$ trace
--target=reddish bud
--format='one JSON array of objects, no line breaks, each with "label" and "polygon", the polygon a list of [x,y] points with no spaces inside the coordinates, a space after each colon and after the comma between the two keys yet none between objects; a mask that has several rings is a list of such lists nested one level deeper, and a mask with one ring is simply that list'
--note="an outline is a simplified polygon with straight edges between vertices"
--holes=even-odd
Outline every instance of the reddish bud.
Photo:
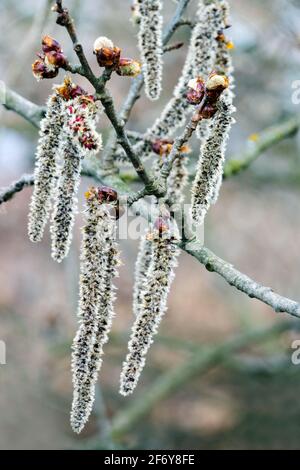
[{"label": "reddish bud", "polygon": [[168,222],[162,217],[158,217],[155,222],[154,225],[155,229],[158,230],[159,234],[161,234],[167,231],[169,228]]},{"label": "reddish bud", "polygon": [[109,187],[106,186],[102,186],[98,188],[98,199],[100,203],[106,203],[113,202],[117,201],[118,197],[118,193],[113,189]]},{"label": "reddish bud", "polygon": [[209,119],[213,117],[217,111],[217,108],[215,104],[213,104],[207,103],[203,108],[200,113],[201,118],[204,119]]},{"label": "reddish bud", "polygon": [[39,59],[37,59],[32,65],[32,70],[33,74],[37,80],[53,78],[57,76],[58,74],[58,68],[53,67],[53,69],[49,69],[46,65],[43,60]]},{"label": "reddish bud", "polygon": [[42,39],[42,48],[43,52],[52,52],[50,51],[62,52],[62,50],[60,44],[53,38],[47,35],[44,35]]},{"label": "reddish bud", "polygon": [[190,80],[188,84],[188,90],[186,96],[187,101],[191,104],[194,105],[200,104],[204,96],[205,92],[205,85],[204,81],[201,77],[197,77],[197,78]]},{"label": "reddish bud", "polygon": [[[70,77],[66,77],[62,85],[56,87],[56,91],[61,97],[67,101],[81,95],[87,95],[85,91],[79,86],[73,83]],[[72,110],[70,108],[69,110],[70,114],[72,114]]]},{"label": "reddish bud", "polygon": [[65,66],[66,62],[66,59],[63,53],[55,51],[45,52],[45,61],[52,65],[59,68]]},{"label": "reddish bud", "polygon": [[156,141],[152,143],[152,148],[153,152],[161,156],[167,154],[169,154],[172,148],[172,146],[174,142],[172,139],[157,139]]},{"label": "reddish bud", "polygon": [[127,58],[121,58],[118,65],[117,71],[118,75],[122,76],[135,77],[141,73],[141,63],[133,59]]},{"label": "reddish bud", "polygon": [[117,47],[110,48],[104,47],[94,52],[96,53],[97,61],[100,67],[118,67],[118,66],[120,59],[121,49]]}]

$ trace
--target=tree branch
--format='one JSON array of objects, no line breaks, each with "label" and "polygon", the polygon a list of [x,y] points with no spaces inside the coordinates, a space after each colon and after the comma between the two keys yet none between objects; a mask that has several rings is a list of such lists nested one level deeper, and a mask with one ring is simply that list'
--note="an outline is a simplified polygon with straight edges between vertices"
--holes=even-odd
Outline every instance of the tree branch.
[{"label": "tree branch", "polygon": [[269,287],[264,286],[258,283],[246,275],[237,270],[229,263],[220,258],[207,248],[203,247],[199,248],[195,248],[194,243],[190,241],[183,243],[182,247],[186,252],[190,254],[203,264],[209,272],[215,272],[225,279],[227,283],[241,291],[251,298],[255,298],[272,307],[275,312],[285,312],[293,316],[300,318],[300,304],[276,293]]},{"label": "tree branch", "polygon": [[251,148],[244,153],[240,158],[232,158],[226,163],[224,171],[224,178],[227,178],[247,169],[260,155],[270,148],[286,138],[293,136],[299,130],[300,124],[300,115],[297,115],[282,123],[269,127],[259,134],[255,135],[255,142],[252,142]]},{"label": "tree branch", "polygon": [[0,101],[6,109],[11,110],[15,112],[24,118],[36,127],[38,128],[40,121],[43,116],[45,111],[44,108],[33,103],[15,92],[11,90],[3,83],[3,88],[0,87]]},{"label": "tree branch", "polygon": [[34,184],[34,176],[32,175],[27,175],[25,174],[18,180],[12,183],[7,187],[1,189],[0,192],[0,205],[3,203],[8,201],[13,198],[13,196],[17,193],[21,191],[26,187],[31,186]]}]

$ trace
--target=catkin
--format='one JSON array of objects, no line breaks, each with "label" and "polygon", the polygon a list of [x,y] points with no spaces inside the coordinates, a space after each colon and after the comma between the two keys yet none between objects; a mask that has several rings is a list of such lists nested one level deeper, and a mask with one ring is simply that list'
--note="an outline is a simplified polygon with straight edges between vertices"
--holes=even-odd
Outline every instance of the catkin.
[{"label": "catkin", "polygon": [[52,242],[52,258],[60,263],[68,254],[72,239],[72,231],[74,224],[75,216],[77,208],[77,199],[76,195],[80,184],[81,162],[84,154],[76,141],[69,136],[65,134],[60,146],[60,152],[61,160],[58,172],[59,177],[54,196],[54,207],[51,222],[50,230]]},{"label": "catkin", "polygon": [[142,65],[145,83],[145,90],[147,97],[151,100],[157,100],[159,97],[161,92],[162,72],[163,64],[162,57],[163,53],[162,36],[162,28],[163,22],[161,12],[162,4],[161,0],[138,0],[137,3],[139,19],[139,26],[138,43],[141,55]]},{"label": "catkin", "polygon": [[102,360],[103,346],[107,341],[109,332],[114,314],[113,303],[115,298],[113,282],[113,278],[117,276],[117,267],[119,263],[119,254],[115,239],[116,235],[116,221],[111,216],[107,207],[99,203],[96,193],[91,190],[87,200],[87,208],[86,221],[83,231],[83,238],[81,250],[79,310],[78,314],[80,325],[73,343],[72,361],[73,381],[74,390],[71,417],[71,425],[74,431],[78,433],[82,430],[90,415],[94,401],[96,381]]},{"label": "catkin", "polygon": [[52,243],[52,258],[60,263],[68,254],[72,239],[72,231],[74,224],[77,207],[77,194],[80,183],[80,177],[83,158],[97,151],[101,148],[101,136],[95,131],[96,108],[93,102],[83,95],[76,98],[68,102],[63,108],[64,124],[59,151],[61,161],[58,170],[58,181],[56,190],[54,193],[54,208],[50,228]]},{"label": "catkin", "polygon": [[181,154],[180,156],[176,158],[174,162],[170,173],[168,177],[167,184],[167,193],[166,197],[168,201],[172,204],[179,205],[183,203],[184,199],[184,189],[188,182],[187,157]]},{"label": "catkin", "polygon": [[57,155],[62,125],[61,110],[62,104],[62,100],[55,92],[48,98],[46,116],[41,120],[40,135],[36,155],[36,161],[34,175],[35,183],[30,205],[29,216],[28,231],[29,237],[32,242],[36,242],[41,241],[46,224],[49,217],[51,206],[51,199],[56,180],[57,166]]},{"label": "catkin", "polygon": [[167,308],[167,299],[171,284],[174,277],[174,271],[177,264],[177,258],[179,253],[179,249],[177,245],[179,235],[169,228],[162,233],[155,227],[148,236],[153,245],[151,262],[141,296],[141,303],[139,311],[135,319],[128,347],[129,351],[123,366],[120,379],[120,393],[125,396],[132,393],[138,382],[140,375],[145,364],[146,356],[148,350],[153,341],[153,337],[157,332],[161,320]]},{"label": "catkin", "polygon": [[147,280],[148,273],[151,263],[153,255],[153,245],[152,241],[147,238],[145,233],[141,238],[139,246],[138,254],[135,266],[135,279],[133,291],[133,312],[136,317],[140,313],[142,306],[142,300],[143,294]]},{"label": "catkin", "polygon": [[223,96],[217,104],[218,110],[212,121],[210,129],[207,138],[201,147],[199,160],[195,178],[192,187],[191,213],[193,221],[198,225],[202,223],[211,203],[212,198],[216,198],[216,192],[219,188],[223,170],[223,165],[225,158],[225,151],[230,129],[233,122],[232,114],[235,110],[228,97]]},{"label": "catkin", "polygon": [[216,55],[216,37],[222,26],[222,12],[216,1],[210,2],[207,6],[203,0],[200,0],[198,7],[198,12],[196,20],[196,24],[191,35],[190,43],[186,59],[181,76],[174,90],[172,98],[167,104],[159,117],[154,123],[152,127],[147,130],[147,137],[156,136],[158,137],[170,135],[175,132],[176,129],[184,124],[187,114],[192,108],[186,100],[186,95],[188,83],[191,79],[197,76],[201,76],[205,77],[212,71]]}]

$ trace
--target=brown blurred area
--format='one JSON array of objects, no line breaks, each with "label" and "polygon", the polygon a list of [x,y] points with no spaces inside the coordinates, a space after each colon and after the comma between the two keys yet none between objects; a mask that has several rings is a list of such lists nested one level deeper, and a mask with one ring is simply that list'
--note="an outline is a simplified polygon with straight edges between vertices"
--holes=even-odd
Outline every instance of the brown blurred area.
[{"label": "brown blurred area", "polygon": [[[78,213],[70,256],[60,266],[51,260],[48,230],[42,243],[33,245],[27,238],[27,215],[31,189],[26,189],[0,208],[0,340],[6,341],[7,365],[0,365],[0,449],[30,449],[81,448],[94,441],[102,425],[96,412],[82,437],[73,436],[69,426],[69,412],[72,394],[70,367],[70,345],[75,332],[81,217]],[[300,386],[300,368],[290,363],[292,335],[286,333],[266,342],[246,349],[223,364],[197,376],[165,400],[159,403],[115,445],[127,448],[158,449],[204,448],[215,449],[299,448],[300,428],[300,408],[298,401]],[[219,255],[256,280],[291,298],[299,299],[300,252],[298,243],[300,230],[300,187],[299,136],[294,136],[266,152],[244,173],[225,181],[218,202],[209,213],[205,229],[205,244]],[[250,141],[248,137],[299,112],[299,106],[292,103],[292,81],[299,79],[300,39],[300,3],[292,0],[231,0],[233,28],[227,33],[236,44],[233,53],[236,70],[236,119],[227,153],[228,157],[242,155]],[[182,254],[169,300],[169,308],[161,326],[160,335],[200,346],[217,344],[235,334],[281,321],[287,317],[238,292],[186,254]],[[53,13],[45,14],[52,2],[4,0],[0,4],[1,56],[0,67],[1,77],[9,86],[38,104],[44,104],[53,83],[58,83],[57,79],[36,83],[31,73],[31,64],[43,33],[51,34],[60,41],[69,57],[73,56],[65,30],[55,24]],[[127,399],[118,395],[120,369],[127,349],[127,341],[133,319],[131,309],[133,274],[137,245],[135,241],[127,240],[121,242],[123,264],[117,281],[118,293],[116,315],[110,342],[106,345],[100,383],[109,420],[149,389],[155,379],[188,358],[189,351],[158,339],[154,343],[136,393]],[[137,56],[134,27],[130,21],[130,1],[66,0],[78,24],[78,31],[95,70],[97,66],[92,53],[93,40],[100,35],[108,35],[130,56]],[[25,172],[31,172],[38,132],[16,114],[0,109],[0,186],[5,186]],[[143,94],[135,107],[128,128],[144,131],[169,97],[184,58],[189,29],[182,28],[173,39],[186,42],[184,48],[168,54],[165,59],[164,93],[160,104],[148,102]],[[118,107],[129,88],[130,80],[114,77],[109,86]],[[165,17],[167,21],[176,4],[172,0],[165,0]],[[84,191],[90,181],[83,178],[79,198],[81,211]],[[103,136],[107,136],[108,124],[104,117],[99,121]],[[87,86],[84,79],[78,79],[79,84]],[[198,142],[194,142],[195,158]]]}]

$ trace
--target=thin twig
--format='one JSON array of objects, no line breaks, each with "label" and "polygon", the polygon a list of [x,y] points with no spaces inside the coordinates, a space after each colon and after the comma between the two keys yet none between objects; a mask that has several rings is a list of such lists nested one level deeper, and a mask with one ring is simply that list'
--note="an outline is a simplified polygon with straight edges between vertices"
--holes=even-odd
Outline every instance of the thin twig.
[{"label": "thin twig", "polygon": [[34,176],[29,174],[29,175],[25,174],[18,180],[12,183],[7,187],[1,189],[0,192],[0,205],[5,202],[6,202],[13,198],[13,196],[17,193],[21,191],[26,187],[31,186],[34,184]]}]

